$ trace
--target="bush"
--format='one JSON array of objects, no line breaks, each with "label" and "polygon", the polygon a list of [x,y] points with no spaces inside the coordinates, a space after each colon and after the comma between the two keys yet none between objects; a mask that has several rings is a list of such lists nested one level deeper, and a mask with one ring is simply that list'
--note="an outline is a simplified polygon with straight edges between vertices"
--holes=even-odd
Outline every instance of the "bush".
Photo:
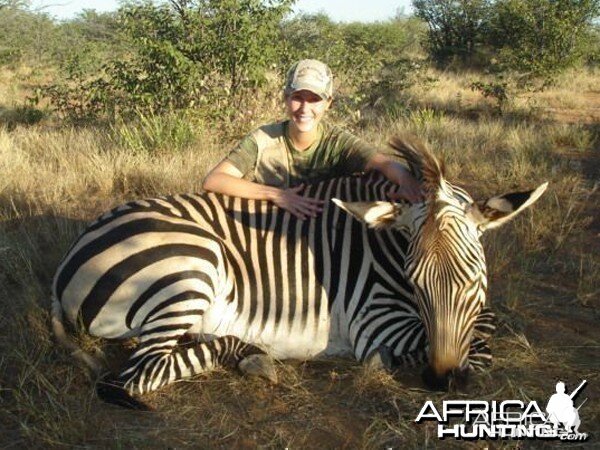
[{"label": "bush", "polygon": [[384,65],[391,63],[404,56],[406,48],[414,44],[414,37],[408,34],[407,20],[401,19],[375,23],[333,23],[325,14],[303,15],[283,23],[283,33],[286,44],[286,51],[281,65],[287,68],[296,60],[304,58],[312,58],[321,60],[330,66],[336,77],[345,78],[354,87],[363,85],[367,80],[371,80]]},{"label": "bush", "polygon": [[497,110],[501,115],[510,99],[508,85],[506,81],[501,80],[499,81],[486,82],[482,81],[475,81],[470,84],[470,88],[474,91],[479,92],[486,98],[493,99],[496,103]]},{"label": "bush", "polygon": [[92,74],[98,73],[105,62],[111,58],[117,58],[126,51],[126,47],[121,38],[118,27],[117,14],[113,12],[109,13],[98,13],[94,11],[85,10],[75,18],[69,21],[59,23],[56,28],[56,43],[53,49],[53,62],[56,66],[65,68],[66,74],[76,68],[81,72]]},{"label": "bush", "polygon": [[44,117],[44,112],[29,105],[20,105],[12,108],[6,108],[0,107],[0,128],[5,127],[9,130],[15,129],[14,128],[19,125],[33,125],[41,121]]},{"label": "bush", "polygon": [[431,58],[438,63],[446,65],[457,58],[466,63],[475,61],[474,57],[483,58],[486,66],[497,72],[513,71],[531,78],[543,78],[547,79],[585,59],[593,61],[596,53],[594,49],[594,19],[600,15],[600,0],[414,0],[415,15],[425,21],[429,28],[427,47]]},{"label": "bush", "polygon": [[476,51],[485,39],[491,9],[493,4],[491,0],[413,0],[413,6],[415,10],[415,15],[426,22],[429,28],[427,43],[429,53],[434,61],[443,64],[455,58],[467,62],[474,56]]},{"label": "bush", "polygon": [[586,63],[595,66],[600,66],[600,26],[597,25],[591,29],[587,36],[587,41],[584,46],[585,50],[585,55]]},{"label": "bush", "polygon": [[226,113],[241,102],[244,96],[263,82],[268,65],[277,58],[280,46],[279,25],[284,14],[288,11],[292,0],[276,0],[266,3],[259,0],[209,0],[201,1],[173,0],[166,4],[156,5],[150,2],[126,5],[118,11],[117,27],[126,51],[112,57],[100,69],[91,74],[77,60],[66,66],[66,82],[52,84],[44,90],[58,110],[71,117],[134,116],[139,112],[156,114],[199,107],[209,115]]},{"label": "bush", "polygon": [[49,62],[52,57],[52,49],[55,42],[55,23],[45,14],[28,11],[28,2],[8,1],[3,8],[0,8],[0,64],[15,64],[25,59],[29,64],[40,64]]},{"label": "bush", "polygon": [[360,110],[376,104],[395,111],[396,94],[410,86],[419,75],[418,66],[408,55],[408,50],[414,51],[418,44],[420,25],[413,19],[397,18],[386,22],[370,23],[334,23],[324,14],[298,16],[282,25],[287,49],[281,65],[287,68],[293,61],[304,58],[313,58],[321,60],[330,66],[334,74],[336,93],[336,113],[345,116],[360,118]]},{"label": "bush", "polygon": [[496,3],[490,26],[490,42],[499,52],[498,61],[503,68],[529,74],[534,77],[550,77],[581,61],[586,52],[586,44],[593,21],[600,13],[600,0],[500,0]]}]

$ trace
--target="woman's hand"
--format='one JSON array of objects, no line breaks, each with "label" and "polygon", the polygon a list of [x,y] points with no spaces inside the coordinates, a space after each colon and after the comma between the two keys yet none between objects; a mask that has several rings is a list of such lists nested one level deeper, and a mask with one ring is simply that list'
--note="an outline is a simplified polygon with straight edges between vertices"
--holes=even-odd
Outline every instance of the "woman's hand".
[{"label": "woman's hand", "polygon": [[305,197],[299,194],[304,188],[304,183],[296,187],[285,189],[279,189],[271,196],[270,200],[279,207],[288,211],[297,217],[303,220],[309,217],[316,217],[322,210],[323,201],[313,198]]},{"label": "woman's hand", "polygon": [[302,196],[300,193],[304,188],[304,184],[288,189],[281,189],[274,187],[260,184],[250,181],[242,179],[243,174],[232,164],[225,159],[208,174],[203,183],[203,188],[208,191],[216,192],[232,196],[250,199],[267,200],[288,211],[300,219],[304,219],[308,217],[316,217],[318,213],[322,212],[323,201],[316,199]]},{"label": "woman's hand", "polygon": [[376,153],[371,159],[367,165],[365,170],[370,170],[374,169],[379,171],[389,180],[398,185],[389,191],[387,196],[392,200],[397,200],[401,199],[409,201],[411,203],[417,203],[425,201],[425,196],[421,185],[417,179],[401,164],[382,154]]}]

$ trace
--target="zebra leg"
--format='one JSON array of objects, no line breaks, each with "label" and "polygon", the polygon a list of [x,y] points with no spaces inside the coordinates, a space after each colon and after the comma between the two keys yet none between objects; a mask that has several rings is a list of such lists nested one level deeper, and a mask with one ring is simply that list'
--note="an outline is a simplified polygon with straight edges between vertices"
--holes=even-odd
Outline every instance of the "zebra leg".
[{"label": "zebra leg", "polygon": [[474,326],[474,337],[483,339],[488,340],[494,333],[496,329],[496,324],[497,320],[496,315],[492,312],[490,308],[484,306],[475,321]]},{"label": "zebra leg", "polygon": [[387,346],[382,344],[373,352],[366,358],[365,362],[367,366],[371,369],[378,370],[383,370],[388,372],[392,372],[395,368],[395,361],[393,353],[391,348]]},{"label": "zebra leg", "polygon": [[[379,328],[380,334],[367,337],[371,344],[368,351],[362,350],[368,355],[364,360],[370,367],[384,370],[391,372],[403,367],[415,367],[427,360],[428,347],[425,329],[421,320],[416,312],[410,316],[404,314],[396,319],[394,317],[395,312],[391,312],[388,322],[392,331]],[[360,355],[356,354],[359,361]]]},{"label": "zebra leg", "polygon": [[401,368],[409,367],[413,368],[427,361],[427,355],[428,347],[420,348],[395,355],[391,347],[382,344],[370,356],[366,361],[369,367],[380,370],[384,370],[391,373]]},{"label": "zebra leg", "polygon": [[469,352],[468,361],[470,369],[480,372],[483,371],[492,364],[492,355],[487,341],[479,338],[476,338],[471,341]]},{"label": "zebra leg", "polygon": [[[237,368],[243,373],[249,375],[256,375],[267,379],[275,384],[277,383],[278,379],[273,359],[268,355],[264,353],[255,353],[241,359],[237,365]],[[208,341],[203,339],[206,336],[202,334],[192,334],[186,333],[180,341],[180,345],[185,345],[190,346],[190,342],[196,345],[201,342],[206,342]],[[219,338],[212,335],[211,340]],[[231,338],[238,339],[232,336],[231,336]]]},{"label": "zebra leg", "polygon": [[[105,377],[98,383],[97,392],[100,398],[107,402],[134,409],[147,409],[147,406],[134,398],[134,394],[140,395],[160,388],[166,385],[218,367],[238,368],[247,373],[255,373],[272,379],[268,370],[264,372],[254,367],[265,370],[267,358],[265,352],[252,344],[248,344],[234,336],[223,336],[208,342],[200,343],[190,348],[182,348],[172,344],[162,345],[144,345],[143,342],[129,360],[124,370],[117,376],[109,375]],[[274,368],[270,367],[274,374]]]}]

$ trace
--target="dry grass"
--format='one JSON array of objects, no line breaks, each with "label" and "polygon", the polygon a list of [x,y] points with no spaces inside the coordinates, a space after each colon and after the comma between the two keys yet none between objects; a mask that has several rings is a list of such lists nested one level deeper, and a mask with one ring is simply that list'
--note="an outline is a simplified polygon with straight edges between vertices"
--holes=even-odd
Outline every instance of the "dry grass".
[{"label": "dry grass", "polygon": [[[570,386],[587,377],[589,384],[584,395],[590,398],[581,411],[582,430],[593,434],[591,444],[597,439],[600,408],[598,305],[600,277],[598,203],[600,127],[582,116],[581,108],[600,108],[595,90],[600,83],[599,72],[584,72],[567,75],[557,87],[514,104],[501,117],[493,113],[492,105],[468,87],[474,75],[433,74],[440,80],[426,89],[416,87],[411,94],[412,113],[406,117],[384,116],[363,123],[357,132],[369,141],[382,145],[395,133],[412,132],[426,139],[435,151],[446,159],[450,178],[465,185],[476,199],[550,181],[549,192],[528,212],[508,226],[485,237],[491,288],[491,302],[502,322],[492,345],[496,361],[491,371],[473,380],[467,393],[435,394],[422,390],[417,370],[408,370],[395,376],[373,372],[349,361],[280,364],[278,371],[282,381],[278,386],[220,371],[171,386],[145,398],[157,411],[150,413],[127,412],[101,403],[94,397],[92,381],[54,344],[48,325],[48,298],[51,279],[60,258],[83,225],[109,207],[128,199],[167,193],[197,191],[203,175],[234,142],[222,139],[222,132],[199,125],[192,130],[194,139],[173,153],[166,144],[151,151],[134,151],[115,130],[59,127],[48,119],[34,126],[0,127],[0,392],[0,447],[166,448],[434,448],[440,446],[434,427],[413,423],[423,401],[460,397],[479,399],[535,399],[542,405],[552,392],[555,381],[562,377]],[[25,99],[30,72],[0,73],[0,122]],[[515,442],[464,443],[445,440],[443,447],[514,448]],[[126,352],[121,345],[87,339],[82,344],[91,347],[100,345],[118,360]],[[249,129],[258,118],[247,118]],[[541,447],[523,442],[518,447]]]}]

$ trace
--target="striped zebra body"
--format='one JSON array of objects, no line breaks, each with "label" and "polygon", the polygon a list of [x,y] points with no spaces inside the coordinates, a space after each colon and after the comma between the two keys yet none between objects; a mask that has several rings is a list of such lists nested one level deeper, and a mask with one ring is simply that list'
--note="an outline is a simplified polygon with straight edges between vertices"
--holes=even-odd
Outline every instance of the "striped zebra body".
[{"label": "striped zebra body", "polygon": [[[354,354],[361,361],[381,342],[392,342],[398,354],[424,346],[425,338],[416,309],[410,298],[410,289],[401,273],[407,237],[397,230],[379,233],[365,227],[329,202],[318,218],[302,221],[265,201],[244,200],[215,194],[183,195],[131,202],[110,211],[91,224],[70,250],[57,271],[53,291],[68,319],[79,324],[92,335],[107,338],[140,337],[141,348],[148,342],[162,351],[164,346],[174,346],[184,333],[199,334],[203,341],[215,336],[235,336],[244,342],[254,344],[280,359]],[[311,185],[303,195],[327,199],[335,197],[350,201],[370,201],[384,198],[391,184],[380,177],[349,177]],[[393,321],[393,326],[381,336],[372,334]]]},{"label": "striped zebra body", "polygon": [[[302,194],[325,200],[324,210],[318,217],[302,221],[270,203],[211,194],[182,195],[130,202],[106,213],[90,225],[69,250],[58,269],[53,284],[55,333],[63,338],[62,315],[92,335],[110,339],[139,337],[139,344],[121,373],[105,377],[97,390],[103,399],[132,407],[141,406],[128,395],[144,393],[218,365],[238,367],[247,372],[259,371],[273,379],[273,370],[264,366],[265,353],[280,359],[352,354],[360,362],[377,355],[394,362],[419,360],[428,351],[430,367],[439,368],[431,359],[443,347],[454,346],[436,331],[436,323],[451,320],[445,327],[460,326],[461,341],[442,356],[444,371],[458,367],[475,366],[490,359],[487,343],[492,315],[484,308],[486,283],[485,262],[478,237],[460,235],[464,230],[453,226],[452,203],[474,203],[465,192],[447,183],[445,206],[431,209],[438,200],[412,206],[385,202],[391,184],[379,175],[335,179],[308,186]],[[431,227],[444,222],[434,215],[448,217],[449,246],[445,251],[458,267],[446,268],[440,252],[428,252],[426,242],[442,248],[443,241]],[[448,303],[447,316],[440,316],[430,299],[443,291]],[[466,291],[468,307],[462,302],[463,317],[452,312],[452,303]],[[193,346],[178,345],[191,333],[199,338]],[[456,270],[463,275],[452,278]]]}]

